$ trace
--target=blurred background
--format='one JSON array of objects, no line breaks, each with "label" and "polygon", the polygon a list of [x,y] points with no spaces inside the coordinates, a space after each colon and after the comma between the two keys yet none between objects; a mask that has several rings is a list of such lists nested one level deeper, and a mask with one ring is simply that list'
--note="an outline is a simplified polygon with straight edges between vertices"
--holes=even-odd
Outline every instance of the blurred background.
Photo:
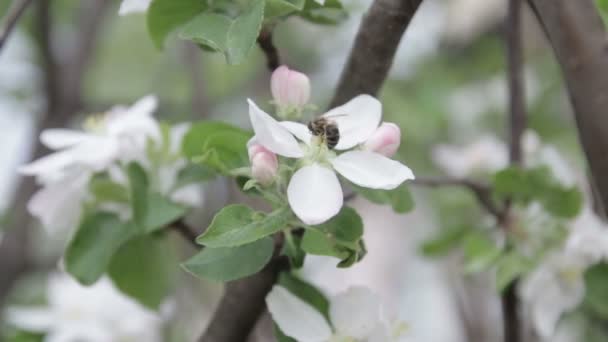
[{"label": "blurred background", "polygon": [[[204,282],[180,271],[175,280],[175,293],[160,313],[147,312],[116,293],[109,282],[84,290],[61,274],[59,259],[68,237],[47,235],[26,212],[24,204],[34,189],[33,180],[18,176],[17,167],[45,151],[38,145],[38,133],[45,127],[79,127],[87,114],[104,111],[116,104],[129,104],[146,94],[157,94],[161,103],[156,117],[170,122],[191,121],[211,118],[226,121],[248,128],[247,96],[262,104],[270,100],[269,76],[263,54],[256,49],[244,65],[228,66],[223,57],[174,39],[160,52],[147,35],[145,15],[117,16],[118,1],[95,9],[95,2],[57,0],[50,6],[32,6],[0,53],[0,202],[2,229],[19,230],[18,234],[5,234],[0,257],[0,290],[6,292],[6,279],[19,274],[18,284],[4,295],[8,306],[48,303],[84,311],[99,304],[100,298],[116,302],[115,311],[127,307],[133,319],[127,331],[158,331],[144,340],[193,341],[203,328],[222,292],[221,284]],[[397,123],[403,132],[399,158],[418,175],[486,176],[507,165],[506,134],[507,91],[503,26],[507,0],[426,0],[417,13],[401,43],[388,80],[381,92],[384,120]],[[336,269],[334,260],[309,256],[303,275],[328,293],[334,293],[353,285],[367,285],[380,294],[392,314],[408,322],[410,341],[438,342],[481,341],[501,341],[500,303],[490,276],[462,276],[462,257],[457,251],[439,259],[424,254],[422,245],[441,231],[464,225],[487,225],[487,217],[469,191],[460,188],[424,189],[412,187],[417,209],[405,215],[396,215],[390,208],[374,205],[358,197],[351,203],[363,215],[368,253],[365,259],[348,270]],[[537,23],[526,7],[524,16],[525,86],[531,129],[542,144],[554,145],[568,173],[584,176],[582,158],[558,67]],[[350,16],[336,26],[317,25],[292,17],[275,28],[274,37],[282,63],[308,74],[312,82],[314,104],[326,108],[369,0],[344,0]],[[208,207],[196,224],[204,227],[206,218],[225,203],[247,200],[226,182],[219,181],[204,192]],[[2,341],[41,341],[41,335],[25,332],[5,323],[2,329]],[[194,251],[176,236],[172,254],[175,267]],[[252,340],[269,341],[268,322],[261,321]],[[4,15],[11,1],[0,2],[0,16]]]}]

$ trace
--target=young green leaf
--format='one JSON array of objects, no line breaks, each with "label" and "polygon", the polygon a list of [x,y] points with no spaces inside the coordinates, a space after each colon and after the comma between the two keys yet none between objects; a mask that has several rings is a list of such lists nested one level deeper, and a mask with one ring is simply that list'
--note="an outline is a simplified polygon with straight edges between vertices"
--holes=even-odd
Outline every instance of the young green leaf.
[{"label": "young green leaf", "polygon": [[230,281],[249,276],[258,272],[269,262],[273,254],[274,248],[274,243],[271,238],[267,237],[251,243],[236,247],[214,248],[207,247],[187,261],[182,265],[184,269],[196,276],[219,281]]},{"label": "young green leaf", "polygon": [[109,266],[108,273],[116,286],[123,292],[153,310],[158,310],[160,306],[172,289],[176,270],[174,266],[174,257],[166,240],[162,236],[144,235],[133,239],[124,244],[114,255]]},{"label": "young green leaf", "polygon": [[97,201],[102,202],[129,203],[129,194],[127,189],[122,185],[114,182],[106,178],[95,177],[91,179],[89,185],[89,189]]},{"label": "young green leaf", "polygon": [[266,0],[265,15],[265,19],[270,19],[272,18],[285,16],[301,11],[304,7],[306,0]]},{"label": "young green leaf", "polygon": [[605,285],[608,284],[608,264],[604,263],[600,263],[589,268],[584,275],[586,290],[584,302],[584,306],[603,319],[608,319],[608,287]]},{"label": "young green leaf", "polygon": [[470,273],[476,273],[484,271],[494,265],[502,253],[502,250],[490,239],[480,232],[475,231],[468,234],[464,241],[465,265],[465,272]]},{"label": "young green leaf", "polygon": [[147,21],[148,31],[152,39],[158,48],[162,48],[167,36],[173,31],[207,9],[207,1],[195,0],[153,0],[147,12]]},{"label": "young green leaf", "polygon": [[531,270],[533,266],[532,262],[526,257],[514,250],[501,255],[496,263],[496,286],[499,292],[501,292],[517,278]]},{"label": "young green leaf", "polygon": [[249,54],[255,44],[262,25],[264,14],[265,1],[261,0],[252,0],[248,8],[240,13],[236,18],[232,18],[216,13],[203,13],[195,17],[186,24],[181,30],[179,35],[181,39],[191,40],[204,45],[216,51],[222,52],[225,56],[228,64],[239,64],[243,62]]},{"label": "young green leaf", "polygon": [[197,238],[197,243],[202,244],[208,247],[231,247],[246,244],[257,240],[286,228],[289,221],[292,217],[292,213],[288,207],[284,207],[276,210],[268,214],[257,212],[244,205],[236,204],[225,207],[215,216],[207,230]]},{"label": "young green leaf", "polygon": [[124,243],[137,234],[138,230],[136,226],[130,222],[123,222],[114,215],[106,213],[95,213],[95,214],[85,217],[72,240],[69,244],[65,253],[65,262],[66,270],[71,274],[80,282],[86,285],[90,285],[96,282],[104,273],[113,255]]},{"label": "young green leaf", "polygon": [[435,257],[442,256],[454,249],[460,246],[467,233],[470,229],[468,226],[458,226],[452,228],[442,229],[436,236],[429,240],[425,241],[421,248],[423,254],[430,257]]},{"label": "young green leaf", "polygon": [[143,226],[143,222],[145,218],[147,210],[148,183],[146,171],[136,162],[130,162],[127,167],[127,171],[130,187],[130,199],[133,217],[134,222],[139,226]]}]

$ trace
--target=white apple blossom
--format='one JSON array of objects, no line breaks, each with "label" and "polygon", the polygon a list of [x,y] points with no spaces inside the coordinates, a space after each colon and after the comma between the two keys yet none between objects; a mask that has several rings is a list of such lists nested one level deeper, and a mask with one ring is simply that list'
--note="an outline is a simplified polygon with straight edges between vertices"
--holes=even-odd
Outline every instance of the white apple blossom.
[{"label": "white apple blossom", "polygon": [[384,317],[383,308],[377,295],[365,287],[352,287],[337,295],[329,298],[329,321],[316,309],[281,286],[275,285],[266,298],[267,307],[275,322],[283,333],[301,342],[380,342],[403,341],[404,323],[395,320],[389,321]]},{"label": "white apple blossom", "polygon": [[66,274],[54,274],[49,277],[47,291],[48,305],[37,307],[12,307],[7,310],[7,320],[15,326],[26,331],[45,334],[44,342],[72,342],[76,341],[91,342],[98,342],[121,341],[127,342],[144,341],[163,341],[163,320],[160,314],[149,310],[119,292],[108,278],[103,278],[90,287],[86,287],[78,283]]},{"label": "white apple blossom", "polygon": [[123,0],[121,3],[118,14],[122,16],[135,13],[142,13],[147,11],[149,7],[152,0]]},{"label": "white apple blossom", "polygon": [[[253,141],[263,146],[274,153],[289,158],[298,158],[298,168],[290,180],[287,189],[288,201],[294,213],[306,224],[319,224],[331,218],[339,212],[343,203],[343,193],[336,172],[359,186],[375,189],[394,189],[408,179],[415,179],[412,171],[406,166],[379,153],[354,148],[366,142],[374,133],[380,124],[381,118],[381,103],[370,95],[360,95],[343,105],[333,109],[322,116],[336,122],[341,136],[334,150],[328,149],[327,145],[309,131],[306,125],[295,122],[284,121],[280,123],[256,106],[254,102],[249,99],[249,115],[255,134]],[[340,154],[335,152],[349,150]],[[296,137],[303,143],[299,143]]]},{"label": "white apple blossom", "polygon": [[43,144],[49,148],[57,151],[20,168],[22,174],[36,176],[37,182],[43,186],[30,200],[27,207],[30,213],[40,219],[44,227],[51,233],[72,228],[78,223],[81,213],[83,200],[87,197],[88,192],[87,188],[88,182],[93,173],[108,169],[116,161],[129,161],[140,157],[145,148],[148,139],[160,140],[160,131],[157,123],[151,115],[158,105],[155,96],[146,96],[130,107],[117,106],[102,117],[88,121],[85,125],[88,130],[82,131],[63,129],[49,129],[42,132],[40,138]]},{"label": "white apple blossom", "polygon": [[553,252],[546,257],[538,268],[524,278],[521,289],[522,296],[535,328],[539,335],[549,341],[553,336],[560,318],[563,314],[573,310],[582,302],[585,294],[584,272],[591,266],[603,261],[608,261],[608,226],[598,216],[593,213],[591,208],[585,208],[572,224],[570,233],[561,249]]}]

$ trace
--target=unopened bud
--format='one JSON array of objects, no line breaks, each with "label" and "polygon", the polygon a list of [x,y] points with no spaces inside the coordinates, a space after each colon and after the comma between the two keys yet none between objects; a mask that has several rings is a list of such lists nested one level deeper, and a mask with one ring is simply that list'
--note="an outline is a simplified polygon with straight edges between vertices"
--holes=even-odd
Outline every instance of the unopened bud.
[{"label": "unopened bud", "polygon": [[252,169],[252,177],[262,185],[268,185],[272,183],[276,176],[278,171],[278,160],[276,154],[275,154],[259,144],[255,144],[249,145],[248,151]]},{"label": "unopened bud", "polygon": [[364,150],[372,151],[391,158],[399,148],[401,140],[401,135],[400,128],[396,124],[392,123],[384,122],[377,129],[373,134],[366,142],[364,146]]},{"label": "unopened bud", "polygon": [[303,106],[307,104],[310,98],[310,82],[308,77],[304,74],[290,69],[286,66],[282,65],[273,72],[271,79],[271,92],[275,103],[279,109],[279,112],[292,111],[299,111]]}]

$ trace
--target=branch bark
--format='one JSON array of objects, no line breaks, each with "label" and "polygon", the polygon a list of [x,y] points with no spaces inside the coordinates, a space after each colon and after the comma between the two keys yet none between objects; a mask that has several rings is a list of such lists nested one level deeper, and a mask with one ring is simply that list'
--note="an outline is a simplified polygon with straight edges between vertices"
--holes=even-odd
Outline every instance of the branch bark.
[{"label": "branch bark", "polygon": [[608,108],[608,74],[604,71],[608,70],[608,44],[606,31],[594,2],[590,0],[527,0],[541,24],[552,46],[562,71],[574,112],[580,138],[588,163],[592,177],[602,203],[601,207],[606,208],[608,204],[608,178],[604,176],[608,173],[608,120],[606,120],[606,108]]},{"label": "branch bark", "polygon": [[271,72],[280,66],[280,58],[279,53],[273,41],[272,30],[268,28],[264,28],[260,33],[257,42],[259,46],[265,55],[267,63],[267,67]]},{"label": "branch bark", "polygon": [[21,0],[14,2],[6,16],[5,21],[0,29],[0,51],[1,51],[20,18],[21,18],[27,8],[32,2],[32,0]]},{"label": "branch bark", "polygon": [[392,63],[400,41],[404,33],[420,4],[423,0],[375,0],[363,18],[352,48],[331,103],[330,107],[341,105],[355,96],[362,94],[376,95],[379,91],[387,76]]}]

